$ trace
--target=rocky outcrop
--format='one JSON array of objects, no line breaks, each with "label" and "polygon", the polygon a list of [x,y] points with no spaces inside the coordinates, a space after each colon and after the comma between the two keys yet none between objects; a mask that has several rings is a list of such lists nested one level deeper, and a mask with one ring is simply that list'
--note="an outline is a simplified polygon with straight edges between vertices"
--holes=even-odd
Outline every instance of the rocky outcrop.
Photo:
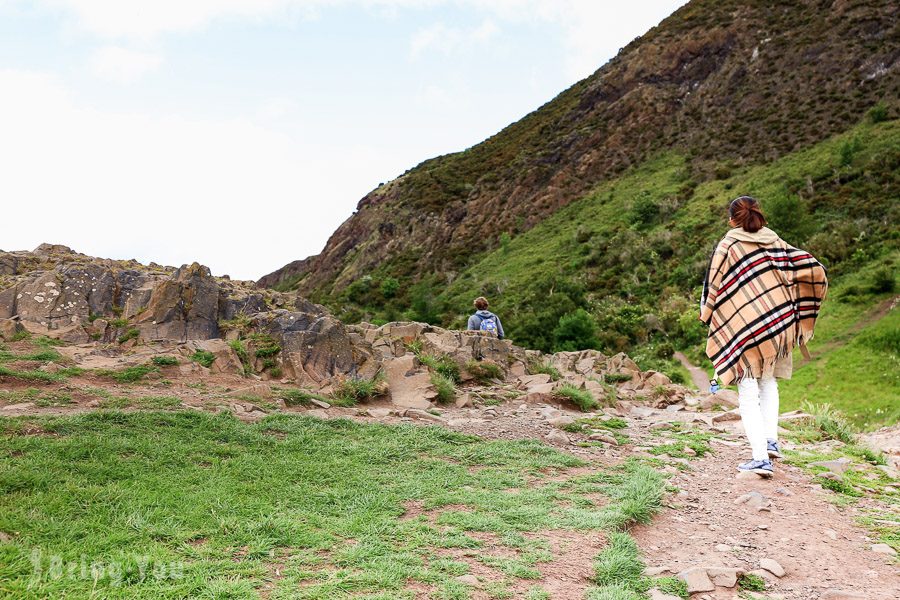
[{"label": "rocky outcrop", "polygon": [[150,339],[210,339],[218,336],[219,287],[207,267],[194,263],[189,266],[182,266],[170,278],[159,283],[152,290],[146,308],[137,315],[136,323],[143,337]]},{"label": "rocky outcrop", "polygon": [[270,335],[280,346],[285,374],[301,383],[321,386],[334,376],[373,377],[382,365],[369,344],[357,337],[352,337],[348,330],[341,322],[326,314],[316,314],[279,309],[254,315],[251,320],[254,330]]},{"label": "rocky outcrop", "polygon": [[[287,307],[297,302],[294,297],[269,290],[258,290],[252,282],[234,282],[227,278],[213,277],[208,268],[196,263],[177,268],[141,264],[135,261],[119,261],[86,256],[61,245],[43,244],[31,252],[0,252],[0,319],[16,319],[26,328],[36,333],[45,333],[74,342],[99,341],[112,342],[134,328],[144,340],[187,340],[212,339],[220,336],[219,322],[267,311],[272,307]],[[320,312],[321,307],[303,302],[313,312]]]}]

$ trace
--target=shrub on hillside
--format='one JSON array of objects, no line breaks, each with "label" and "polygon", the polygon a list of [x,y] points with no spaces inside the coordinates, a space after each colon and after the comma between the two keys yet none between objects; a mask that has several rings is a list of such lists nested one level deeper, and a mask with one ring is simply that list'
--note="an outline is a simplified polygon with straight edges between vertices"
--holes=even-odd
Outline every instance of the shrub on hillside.
[{"label": "shrub on hillside", "polygon": [[896,279],[893,270],[889,267],[885,266],[875,271],[870,289],[874,293],[878,294],[883,293],[892,293],[896,288]]},{"label": "shrub on hillside", "polygon": [[597,326],[595,320],[586,310],[579,308],[573,312],[562,316],[553,332],[556,350],[567,351],[589,349],[595,349],[599,347],[599,341],[597,337]]},{"label": "shrub on hillside", "polygon": [[881,123],[889,119],[889,113],[887,105],[883,102],[879,102],[868,111],[868,120],[873,124]]},{"label": "shrub on hillside", "polygon": [[388,277],[382,281],[381,288],[381,294],[386,299],[391,299],[395,297],[400,288],[400,282],[396,278]]}]

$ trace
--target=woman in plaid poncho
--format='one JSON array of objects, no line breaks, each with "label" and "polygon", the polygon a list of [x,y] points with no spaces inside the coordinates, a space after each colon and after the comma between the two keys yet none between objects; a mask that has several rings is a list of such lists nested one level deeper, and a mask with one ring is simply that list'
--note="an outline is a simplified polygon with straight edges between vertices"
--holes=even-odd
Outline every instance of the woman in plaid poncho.
[{"label": "woman in plaid poncho", "polygon": [[779,397],[776,378],[790,378],[792,371],[792,351],[798,345],[806,356],[806,342],[812,338],[815,321],[827,289],[825,268],[809,253],[789,245],[768,228],[758,202],[753,197],[741,196],[730,203],[729,212],[731,229],[716,247],[707,271],[701,303],[700,319],[710,327],[706,351],[714,366],[717,377],[726,385],[737,382],[741,417],[752,451],[752,460],[737,467],[767,477],[773,474],[772,458],[781,458],[777,438]]}]

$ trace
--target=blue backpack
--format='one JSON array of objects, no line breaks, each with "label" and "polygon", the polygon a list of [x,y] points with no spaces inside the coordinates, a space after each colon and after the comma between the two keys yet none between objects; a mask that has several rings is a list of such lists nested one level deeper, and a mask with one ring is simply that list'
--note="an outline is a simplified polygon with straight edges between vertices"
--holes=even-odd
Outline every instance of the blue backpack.
[{"label": "blue backpack", "polygon": [[497,325],[496,321],[494,317],[490,317],[486,318],[482,318],[480,325],[480,330],[496,334],[498,333],[497,329]]}]

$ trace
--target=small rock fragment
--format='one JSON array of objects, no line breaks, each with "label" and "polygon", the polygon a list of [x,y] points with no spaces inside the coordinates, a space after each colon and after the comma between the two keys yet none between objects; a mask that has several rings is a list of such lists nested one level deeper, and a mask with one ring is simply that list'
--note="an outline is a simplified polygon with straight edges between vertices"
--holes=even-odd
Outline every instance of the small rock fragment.
[{"label": "small rock fragment", "polygon": [[706,569],[702,567],[693,567],[678,573],[677,577],[682,580],[687,584],[687,590],[689,594],[700,592],[714,591],[716,587],[713,583],[708,574]]},{"label": "small rock fragment", "polygon": [[897,552],[893,548],[887,544],[883,543],[878,543],[871,546],[872,551],[880,554],[884,554],[890,556],[896,556]]},{"label": "small rock fragment", "polygon": [[762,558],[759,564],[761,568],[767,571],[780,578],[784,576],[786,572],[782,565],[775,560],[770,558]]}]

